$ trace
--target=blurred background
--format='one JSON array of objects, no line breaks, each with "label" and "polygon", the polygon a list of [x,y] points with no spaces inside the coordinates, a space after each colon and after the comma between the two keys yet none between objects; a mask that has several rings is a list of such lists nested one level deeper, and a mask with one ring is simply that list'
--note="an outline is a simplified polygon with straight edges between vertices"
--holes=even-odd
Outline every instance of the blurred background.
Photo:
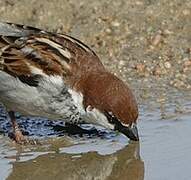
[{"label": "blurred background", "polygon": [[105,65],[114,72],[120,75],[122,78],[132,80],[135,75],[144,81],[159,81],[165,84],[173,87],[191,89],[191,73],[190,69],[191,63],[191,21],[191,2],[188,0],[171,0],[173,1],[163,0],[158,1],[150,0],[123,0],[115,1],[111,0],[93,1],[83,0],[79,1],[75,0],[48,0],[44,1],[32,0],[20,0],[16,1],[12,0],[0,0],[0,15],[1,21],[6,21],[30,25],[51,31],[67,33],[83,41],[95,50]]},{"label": "blurred background", "polygon": [[[45,157],[38,154],[39,149],[29,148],[19,149],[14,145],[10,145],[10,141],[3,136],[5,132],[3,129],[0,138],[2,146],[0,149],[0,169],[4,169],[0,174],[3,179],[42,179],[46,174],[48,179],[63,179],[62,174],[66,174],[61,167],[57,172],[56,162],[62,157],[66,163],[60,162],[60,166],[65,167],[71,160],[75,153],[80,154],[77,161],[84,162],[80,164],[87,170],[76,172],[74,176],[68,175],[66,179],[93,179],[95,176],[98,179],[149,179],[153,180],[178,179],[191,179],[190,166],[191,158],[190,154],[191,144],[190,136],[191,128],[191,20],[191,0],[120,0],[116,1],[112,0],[40,0],[0,0],[0,21],[5,21],[33,26],[50,31],[69,34],[82,41],[93,49],[98,55],[107,68],[118,76],[131,86],[138,100],[140,113],[139,118],[140,146],[130,144],[121,136],[115,137],[111,136],[102,138],[106,140],[96,149],[90,149],[85,152],[73,152],[66,155],[64,151],[55,158],[51,162],[48,161],[49,155]],[[4,111],[1,109],[0,128],[9,129]],[[57,148],[52,150],[57,152],[59,148],[67,145],[60,141],[54,140],[49,145]],[[21,162],[19,157],[28,152],[33,160],[29,161]],[[100,155],[99,151],[104,149],[105,145],[114,151],[108,155],[104,154]],[[110,166],[105,172],[100,166],[107,167],[107,162],[111,161]],[[37,176],[32,176],[30,172],[30,168],[34,168]],[[91,169],[85,166],[89,163],[95,164]],[[45,166],[42,162],[50,162],[50,168]],[[51,150],[46,148],[42,150],[48,154]],[[97,170],[98,175],[93,174],[92,168]],[[93,137],[95,142],[99,142],[101,139]],[[47,127],[41,127],[42,134]],[[97,152],[92,154],[88,154],[89,150]],[[39,162],[39,169],[33,162]],[[51,169],[54,169],[55,174],[51,174]],[[135,156],[132,150],[140,155]],[[70,166],[76,168],[75,163]],[[94,163],[98,161],[103,164]],[[87,141],[91,145],[92,141]],[[116,150],[116,145],[120,150]],[[44,171],[41,165],[46,169]],[[110,142],[114,141],[115,145]]]}]

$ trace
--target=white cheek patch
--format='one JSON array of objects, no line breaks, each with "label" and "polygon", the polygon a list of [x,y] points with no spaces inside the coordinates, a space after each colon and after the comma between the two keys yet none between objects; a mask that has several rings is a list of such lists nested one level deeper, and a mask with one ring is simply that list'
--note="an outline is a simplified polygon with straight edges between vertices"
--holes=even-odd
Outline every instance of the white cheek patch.
[{"label": "white cheek patch", "polygon": [[95,108],[89,110],[88,108],[86,109],[87,115],[87,116],[90,120],[89,119],[90,123],[103,126],[104,127],[108,129],[112,129],[112,130],[114,129],[114,125],[108,122],[108,120],[106,116],[97,109]]},{"label": "white cheek patch", "polygon": [[78,110],[81,115],[82,118],[84,122],[93,124],[102,126],[109,129],[114,129],[114,125],[109,123],[107,117],[97,109],[95,108],[91,108],[93,107],[89,105],[85,111],[83,104],[83,96],[82,94],[70,89],[69,88],[69,92],[71,95],[75,105],[77,106]]}]

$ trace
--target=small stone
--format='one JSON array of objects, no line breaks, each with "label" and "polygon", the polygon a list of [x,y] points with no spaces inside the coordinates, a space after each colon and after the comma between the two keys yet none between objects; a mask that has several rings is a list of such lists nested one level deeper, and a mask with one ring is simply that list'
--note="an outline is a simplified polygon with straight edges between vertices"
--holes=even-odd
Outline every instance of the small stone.
[{"label": "small stone", "polygon": [[101,24],[102,23],[102,19],[100,18],[98,18],[97,21],[97,23]]},{"label": "small stone", "polygon": [[111,33],[111,29],[109,28],[107,28],[106,31],[107,33]]},{"label": "small stone", "polygon": [[143,5],[143,2],[141,1],[136,1],[135,4],[138,5]]},{"label": "small stone", "polygon": [[164,35],[168,35],[173,34],[173,32],[167,29],[166,28],[163,32]]},{"label": "small stone", "polygon": [[186,87],[187,89],[191,89],[191,85],[188,84]]},{"label": "small stone", "polygon": [[179,74],[178,72],[175,76],[175,78],[180,78],[181,76],[180,72]]},{"label": "small stone", "polygon": [[188,69],[186,66],[185,68],[183,68],[182,72],[185,73],[189,70]]},{"label": "small stone", "polygon": [[190,11],[187,9],[185,9],[182,11],[183,15],[188,16],[186,15],[190,15]]},{"label": "small stone", "polygon": [[178,80],[174,83],[174,87],[179,88],[186,86],[185,85],[183,81],[179,80]]},{"label": "small stone", "polygon": [[191,60],[186,60],[184,63],[184,67],[186,67],[191,66]]},{"label": "small stone", "polygon": [[171,80],[169,83],[171,85],[175,84],[173,83],[175,82]]},{"label": "small stone", "polygon": [[153,74],[156,76],[158,76],[162,74],[162,71],[160,67],[158,66],[154,68],[156,69],[153,70]]},{"label": "small stone", "polygon": [[165,97],[158,97],[160,98],[156,99],[156,102],[160,103],[164,103],[166,101]]},{"label": "small stone", "polygon": [[141,63],[140,63],[136,65],[135,68],[139,73],[143,73],[145,70],[145,65]]},{"label": "small stone", "polygon": [[171,67],[171,66],[170,62],[166,62],[165,61],[164,66],[166,69],[170,69]]},{"label": "small stone", "polygon": [[119,66],[123,67],[126,63],[124,63],[126,62],[122,60],[120,61],[119,62]]},{"label": "small stone", "polygon": [[156,34],[152,39],[152,42],[150,43],[154,46],[156,46],[162,41],[162,37],[161,33]]},{"label": "small stone", "polygon": [[116,21],[114,21],[110,24],[114,27],[119,27],[120,25],[120,23]]}]

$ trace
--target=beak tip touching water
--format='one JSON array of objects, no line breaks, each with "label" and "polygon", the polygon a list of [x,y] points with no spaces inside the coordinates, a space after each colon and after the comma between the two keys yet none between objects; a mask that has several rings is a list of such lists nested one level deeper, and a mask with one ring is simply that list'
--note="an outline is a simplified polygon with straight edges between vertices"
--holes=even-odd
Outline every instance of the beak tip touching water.
[{"label": "beak tip touching water", "polygon": [[125,135],[131,140],[135,141],[139,141],[139,139],[138,130],[136,125],[132,125],[131,127],[127,127],[123,126],[119,129],[119,132],[123,133]]}]

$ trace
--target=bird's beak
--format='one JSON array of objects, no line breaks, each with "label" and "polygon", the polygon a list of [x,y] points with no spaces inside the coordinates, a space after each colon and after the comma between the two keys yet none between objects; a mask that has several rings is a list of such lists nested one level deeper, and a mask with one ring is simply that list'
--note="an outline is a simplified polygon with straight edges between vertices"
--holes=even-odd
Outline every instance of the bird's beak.
[{"label": "bird's beak", "polygon": [[106,117],[107,117],[109,122],[112,124],[114,124],[114,130],[116,130],[122,133],[127,136],[130,140],[136,141],[140,141],[139,140],[138,130],[137,127],[135,123],[130,126],[126,126],[121,123],[115,116],[110,114],[110,113],[105,112]]},{"label": "bird's beak", "polygon": [[128,137],[128,138],[134,141],[139,141],[138,129],[137,128],[136,124],[132,124],[134,125],[128,127],[124,126],[121,124],[117,126],[114,128]]}]

